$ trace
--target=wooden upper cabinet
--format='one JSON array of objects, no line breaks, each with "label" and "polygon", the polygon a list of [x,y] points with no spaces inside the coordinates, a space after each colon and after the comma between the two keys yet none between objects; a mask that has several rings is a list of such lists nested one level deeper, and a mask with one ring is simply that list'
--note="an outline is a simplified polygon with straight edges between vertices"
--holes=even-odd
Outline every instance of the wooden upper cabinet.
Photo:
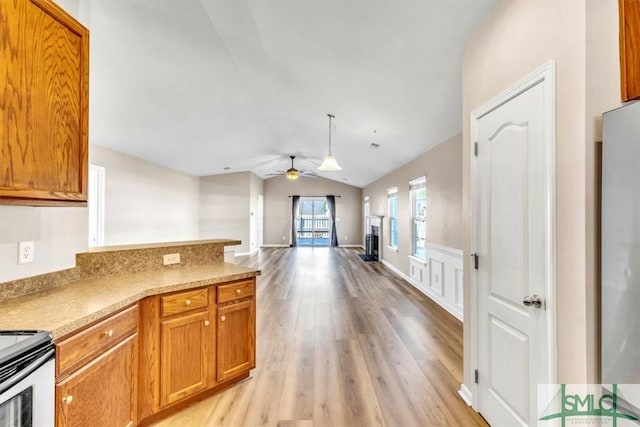
[{"label": "wooden upper cabinet", "polygon": [[85,205],[87,200],[89,31],[50,0],[1,0],[0,5],[0,125],[0,203],[36,205]]},{"label": "wooden upper cabinet", "polygon": [[619,0],[620,28],[619,26],[620,44],[621,91],[623,101],[627,101],[640,98],[640,0]]}]

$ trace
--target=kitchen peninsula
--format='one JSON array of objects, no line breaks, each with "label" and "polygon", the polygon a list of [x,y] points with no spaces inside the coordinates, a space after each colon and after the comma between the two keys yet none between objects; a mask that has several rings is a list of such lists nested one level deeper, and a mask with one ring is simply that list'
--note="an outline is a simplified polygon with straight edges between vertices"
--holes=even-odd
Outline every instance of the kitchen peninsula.
[{"label": "kitchen peninsula", "polygon": [[179,409],[194,401],[219,391],[249,376],[250,370],[255,367],[255,284],[260,271],[223,262],[224,246],[239,245],[237,240],[208,240],[198,241],[98,248],[77,255],[75,268],[52,274],[0,284],[0,329],[28,329],[47,330],[52,334],[56,345],[56,380],[55,401],[57,426],[102,425],[145,425]]}]

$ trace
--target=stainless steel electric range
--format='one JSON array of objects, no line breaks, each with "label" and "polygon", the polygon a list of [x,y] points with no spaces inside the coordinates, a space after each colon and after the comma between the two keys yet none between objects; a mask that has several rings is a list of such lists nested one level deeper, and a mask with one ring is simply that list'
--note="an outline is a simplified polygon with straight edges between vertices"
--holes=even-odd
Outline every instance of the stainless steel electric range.
[{"label": "stainless steel electric range", "polygon": [[0,427],[54,427],[55,365],[55,348],[50,333],[42,331],[0,331]]}]

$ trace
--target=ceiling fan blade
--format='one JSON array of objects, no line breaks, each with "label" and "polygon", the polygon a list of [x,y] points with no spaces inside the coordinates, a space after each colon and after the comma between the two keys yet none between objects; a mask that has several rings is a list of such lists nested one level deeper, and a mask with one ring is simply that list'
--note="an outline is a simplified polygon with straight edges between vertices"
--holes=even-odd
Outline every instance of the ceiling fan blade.
[{"label": "ceiling fan blade", "polygon": [[308,178],[312,178],[314,179],[318,177],[317,175],[305,174],[299,174],[300,177]]},{"label": "ceiling fan blade", "polygon": [[283,173],[271,173],[265,175],[267,176],[280,176],[285,175],[284,171]]}]

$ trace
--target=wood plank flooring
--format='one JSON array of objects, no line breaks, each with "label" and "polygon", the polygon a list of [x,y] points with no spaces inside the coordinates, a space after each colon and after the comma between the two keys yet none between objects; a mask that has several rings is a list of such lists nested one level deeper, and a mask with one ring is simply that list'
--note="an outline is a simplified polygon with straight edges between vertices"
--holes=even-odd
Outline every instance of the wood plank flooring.
[{"label": "wood plank flooring", "polygon": [[239,264],[261,267],[263,275],[258,278],[257,301],[257,366],[251,378],[220,394],[204,400],[161,422],[156,426],[266,426],[289,427],[350,426],[487,426],[483,419],[463,402],[457,393],[462,379],[462,324],[457,320],[379,263],[365,263],[356,255],[360,250],[343,248],[270,248],[261,250],[256,256],[237,258]]}]

